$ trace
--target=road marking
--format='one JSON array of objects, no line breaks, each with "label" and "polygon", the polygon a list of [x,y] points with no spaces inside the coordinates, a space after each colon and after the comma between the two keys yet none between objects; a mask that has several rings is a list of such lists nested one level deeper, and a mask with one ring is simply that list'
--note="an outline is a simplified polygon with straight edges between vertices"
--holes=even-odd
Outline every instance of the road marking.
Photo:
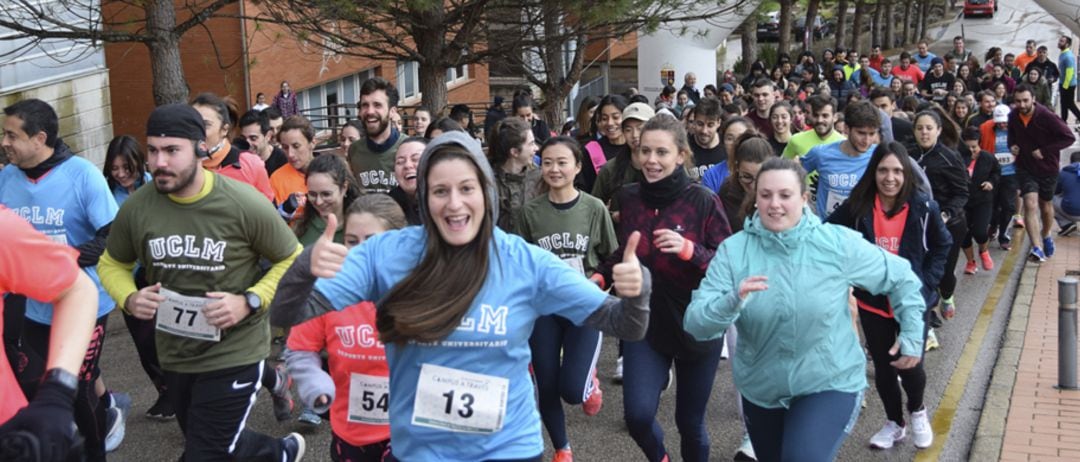
[{"label": "road marking", "polygon": [[1024,237],[1023,230],[1015,230],[1013,240],[1014,246],[1006,255],[987,298],[982,307],[948,384],[933,416],[934,442],[931,447],[918,452],[914,460],[918,462],[929,462],[938,460],[951,430],[952,422],[975,362],[977,356],[989,327],[993,314],[1015,265]]}]

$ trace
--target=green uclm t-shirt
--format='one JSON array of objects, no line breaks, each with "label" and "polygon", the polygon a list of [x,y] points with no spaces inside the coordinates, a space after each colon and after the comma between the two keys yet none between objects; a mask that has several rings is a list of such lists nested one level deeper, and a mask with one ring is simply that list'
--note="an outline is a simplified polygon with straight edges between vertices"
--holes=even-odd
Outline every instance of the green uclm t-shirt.
[{"label": "green uclm t-shirt", "polygon": [[[213,182],[208,194],[190,203],[181,203],[158,191],[151,185],[137,190],[124,204],[112,225],[107,243],[108,255],[120,262],[136,262],[145,268],[148,284],[161,283],[163,288],[188,296],[205,297],[207,292],[215,291],[242,294],[260,280],[263,274],[259,261],[261,257],[273,262],[283,261],[298,249],[297,239],[266,197],[250,186],[217,174],[209,174],[206,179]],[[193,339],[157,330],[156,341],[159,359],[164,369],[182,373],[199,373],[255,363],[269,356],[270,337],[267,310],[263,309],[222,332],[218,342]],[[168,315],[159,311],[158,316]]]},{"label": "green uclm t-shirt", "polygon": [[527,241],[553,253],[565,261],[571,266],[580,269],[586,275],[590,275],[601,262],[617,249],[618,243],[611,219],[606,207],[599,199],[582,192],[572,207],[562,210],[553,205],[546,194],[531,200],[523,207],[517,227],[518,234]]},{"label": "green uclm t-shirt", "polygon": [[394,168],[396,151],[406,136],[399,136],[396,142],[384,152],[378,153],[372,151],[363,138],[351,145],[347,158],[350,168],[362,187],[366,192],[388,194],[390,190],[399,185],[394,175]]}]

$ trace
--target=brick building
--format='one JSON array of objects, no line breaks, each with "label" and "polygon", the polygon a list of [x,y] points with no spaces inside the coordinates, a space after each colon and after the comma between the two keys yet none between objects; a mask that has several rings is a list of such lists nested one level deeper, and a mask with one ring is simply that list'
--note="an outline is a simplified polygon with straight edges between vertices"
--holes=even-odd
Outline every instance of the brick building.
[{"label": "brick building", "polygon": [[[418,105],[420,100],[416,62],[377,61],[340,55],[314,47],[301,45],[289,31],[278,26],[235,18],[219,17],[206,22],[205,27],[192,28],[181,40],[181,53],[185,75],[192,95],[206,91],[232,96],[245,108],[254,104],[257,93],[265,93],[269,104],[283,81],[288,81],[297,94],[300,109],[320,126],[328,126],[326,107],[344,103],[335,122],[355,117],[355,109],[348,106],[359,101],[359,86],[366,77],[379,76],[396,83],[401,95],[400,106]],[[111,85],[112,120],[117,134],[141,135],[148,114],[154,107],[148,49],[143,44],[135,43],[106,44],[105,53]],[[449,104],[489,102],[488,73],[486,65],[468,65],[448,72]],[[258,10],[251,0],[246,0],[223,8],[218,16],[254,15]],[[178,22],[183,21],[187,13],[178,9]]]}]

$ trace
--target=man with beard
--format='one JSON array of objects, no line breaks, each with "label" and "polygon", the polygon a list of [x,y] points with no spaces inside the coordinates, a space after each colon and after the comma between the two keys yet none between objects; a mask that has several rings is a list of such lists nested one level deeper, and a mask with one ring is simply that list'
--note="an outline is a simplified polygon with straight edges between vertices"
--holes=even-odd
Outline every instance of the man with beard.
[{"label": "man with beard", "polygon": [[1010,151],[1015,157],[1015,175],[1023,203],[1025,228],[1032,243],[1031,259],[1042,262],[1053,255],[1055,248],[1051,233],[1054,216],[1052,201],[1058,180],[1060,151],[1072,145],[1075,139],[1069,127],[1049,109],[1036,103],[1034,99],[1034,90],[1026,84],[1021,84],[1013,94],[1016,110],[1011,112],[1008,119],[1008,143]]},{"label": "man with beard", "polygon": [[1048,58],[1048,48],[1045,46],[1038,46],[1035,60],[1028,64],[1028,66],[1037,68],[1041,71],[1041,75],[1051,84],[1056,83],[1060,76],[1060,71],[1055,63]]},{"label": "man with beard", "polygon": [[727,160],[728,156],[721,141],[721,137],[718,131],[720,127],[722,113],[719,101],[713,98],[703,98],[700,103],[696,106],[693,135],[689,138],[689,143],[693,156],[693,162],[694,168],[691,177],[697,180],[702,179],[706,171],[714,165]]},{"label": "man with beard", "polygon": [[[112,226],[100,267],[103,285],[120,307],[135,317],[148,320],[156,318],[158,354],[185,441],[183,460],[218,460],[299,461],[305,450],[304,437],[295,433],[279,440],[244,427],[260,387],[270,347],[267,309],[282,275],[302,250],[295,237],[270,204],[252,188],[202,167],[202,158],[208,154],[202,117],[190,106],[169,103],[152,111],[147,124],[147,164],[153,175],[154,187],[140,188],[125,201]],[[148,286],[137,290],[132,271],[137,263],[144,268]],[[266,272],[260,264],[263,259],[273,264]]]},{"label": "man with beard", "polygon": [[808,99],[810,110],[810,122],[813,128],[793,135],[782,153],[782,157],[790,159],[802,157],[814,147],[820,145],[834,143],[845,139],[843,135],[834,130],[836,102],[830,96],[817,95]]},{"label": "man with beard", "polygon": [[[118,429],[123,427],[124,416],[111,407],[112,396],[96,385],[101,373],[98,365],[105,338],[108,316],[116,306],[102,289],[98,274],[98,261],[117,210],[117,205],[99,169],[86,159],[75,155],[58,136],[58,116],[50,105],[38,99],[27,99],[4,108],[2,148],[12,164],[0,171],[0,204],[9,208],[53,241],[69,246],[78,252],[77,264],[95,284],[99,299],[94,308],[96,321],[89,350],[78,373],[77,394],[74,404],[75,422],[85,441],[84,453],[89,461],[104,461],[106,457],[106,432],[116,420]],[[54,318],[53,304],[27,299],[19,337],[19,350],[10,352],[19,359],[17,377],[27,398],[33,399],[46,372],[50,333]]]},{"label": "man with beard", "polygon": [[1060,51],[1058,67],[1061,77],[1059,85],[1060,97],[1061,119],[1067,123],[1069,111],[1080,121],[1080,111],[1076,104],[1077,66],[1076,59],[1071,49],[1072,40],[1071,37],[1063,36],[1059,38],[1058,45]]},{"label": "man with beard", "polygon": [[398,93],[394,85],[379,77],[373,77],[362,84],[358,118],[363,122],[366,136],[363,142],[356,142],[349,149],[348,160],[351,168],[361,187],[369,192],[387,193],[398,184],[394,176],[395,153],[402,140],[400,133],[390,122],[391,114],[397,113]]}]

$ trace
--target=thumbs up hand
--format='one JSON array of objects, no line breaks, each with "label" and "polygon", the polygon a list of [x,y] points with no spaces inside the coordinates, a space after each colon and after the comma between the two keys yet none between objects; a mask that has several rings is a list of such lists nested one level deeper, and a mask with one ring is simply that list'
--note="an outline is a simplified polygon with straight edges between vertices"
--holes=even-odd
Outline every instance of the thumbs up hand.
[{"label": "thumbs up hand", "polygon": [[641,295],[643,276],[641,266],[636,255],[636,250],[641,237],[641,233],[635,230],[630,236],[625,245],[624,256],[622,261],[614,266],[612,271],[613,285],[619,297],[626,298],[632,298]]},{"label": "thumbs up hand", "polygon": [[327,225],[325,230],[313,246],[311,257],[311,275],[321,278],[333,278],[341,269],[349,250],[343,245],[332,241],[337,229],[337,219],[335,215],[329,214],[326,220]]}]

